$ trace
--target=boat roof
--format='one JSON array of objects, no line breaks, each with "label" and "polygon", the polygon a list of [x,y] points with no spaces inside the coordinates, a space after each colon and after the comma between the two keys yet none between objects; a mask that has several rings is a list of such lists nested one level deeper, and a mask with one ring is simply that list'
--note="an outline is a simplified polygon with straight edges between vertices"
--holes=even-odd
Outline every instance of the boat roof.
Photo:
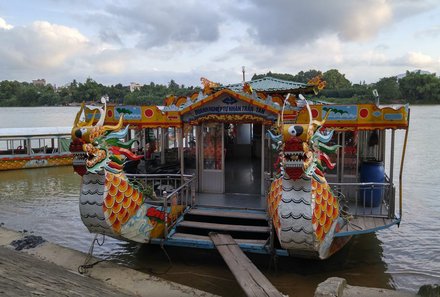
[{"label": "boat roof", "polygon": [[[232,122],[239,123],[260,122],[270,126],[276,123],[278,119],[282,117],[283,122],[289,123],[306,124],[310,122],[309,113],[305,107],[304,100],[298,94],[317,93],[325,86],[325,82],[319,77],[311,80],[306,84],[278,79],[270,77],[266,77],[256,80],[224,86],[202,78],[204,88],[195,92],[189,96],[177,96],[171,95],[164,99],[164,106],[108,105],[104,123],[108,125],[117,125],[120,115],[124,114],[123,122],[137,128],[180,127],[185,124],[198,125],[203,122]],[[339,104],[309,101],[310,111],[314,121],[326,121],[324,126],[342,130],[407,129],[409,122],[409,106],[378,106],[372,103],[366,104]],[[91,120],[93,115],[90,109],[85,108],[86,120]],[[98,122],[98,114],[93,121]],[[293,95],[286,98],[287,94]]]},{"label": "boat roof", "polygon": [[[246,82],[256,91],[264,91],[268,92],[273,91],[283,91],[290,90],[307,87],[307,84],[297,82],[282,80],[268,76],[262,78],[249,81]],[[237,92],[241,91],[243,88],[243,83],[236,83],[238,84],[233,84],[225,86],[227,88]]]},{"label": "boat roof", "polygon": [[37,127],[15,128],[0,128],[0,138],[23,137],[51,136],[57,136],[70,135],[71,133],[72,127]]}]

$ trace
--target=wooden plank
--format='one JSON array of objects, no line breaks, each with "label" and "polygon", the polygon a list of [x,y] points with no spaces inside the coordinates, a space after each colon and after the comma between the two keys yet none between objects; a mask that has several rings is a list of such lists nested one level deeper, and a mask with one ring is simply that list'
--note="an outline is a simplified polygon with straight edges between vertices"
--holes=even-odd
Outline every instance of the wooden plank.
[{"label": "wooden plank", "polygon": [[220,234],[211,232],[209,235],[211,239],[241,287],[247,296],[274,296],[281,297],[284,295],[277,290],[249,259],[245,255],[231,236],[226,234]]},{"label": "wooden plank", "polygon": [[217,231],[230,231],[249,232],[264,233],[268,233],[271,229],[267,226],[259,226],[237,225],[223,224],[211,223],[191,221],[183,221],[178,224],[178,226],[192,228],[207,229]]},{"label": "wooden plank", "polygon": [[[211,241],[210,237],[208,236],[199,235],[182,233],[174,233],[172,236],[173,239],[179,239],[194,240],[207,241]],[[235,241],[239,244],[247,244],[263,246],[267,243],[267,240],[246,239],[235,239]]]},{"label": "wooden plank", "polygon": [[263,213],[249,213],[245,212],[227,211],[211,210],[194,208],[189,211],[189,214],[196,215],[205,216],[222,217],[233,218],[248,219],[263,220],[267,220],[267,215]]}]

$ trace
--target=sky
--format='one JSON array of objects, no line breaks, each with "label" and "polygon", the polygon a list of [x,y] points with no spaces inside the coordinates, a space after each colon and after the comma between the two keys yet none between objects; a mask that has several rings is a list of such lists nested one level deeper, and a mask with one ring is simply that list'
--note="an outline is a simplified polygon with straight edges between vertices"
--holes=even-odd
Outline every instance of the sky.
[{"label": "sky", "polygon": [[440,0],[317,0],[313,1],[291,0],[217,0],[213,1],[191,0],[94,0],[0,0],[0,80],[31,81],[42,77],[49,83],[61,86],[76,80],[83,83],[88,77],[106,85],[121,83],[126,86],[131,82],[146,84],[152,82],[166,84],[173,79],[179,84],[199,86],[201,77],[224,84],[241,82],[243,65],[248,79],[255,73],[260,74],[270,72],[296,74],[300,71],[337,69],[353,83],[372,83],[384,78],[419,69],[440,74]]}]

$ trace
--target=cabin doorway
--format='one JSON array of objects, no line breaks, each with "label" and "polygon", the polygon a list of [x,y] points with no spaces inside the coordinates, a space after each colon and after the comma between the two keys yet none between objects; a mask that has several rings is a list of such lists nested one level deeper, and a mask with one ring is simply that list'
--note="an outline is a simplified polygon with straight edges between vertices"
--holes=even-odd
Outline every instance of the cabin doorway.
[{"label": "cabin doorway", "polygon": [[224,128],[225,178],[224,176],[225,186],[225,193],[244,194],[251,194],[253,195],[261,193],[261,124],[249,123],[244,123],[240,124],[234,123],[225,123]]},{"label": "cabin doorway", "polygon": [[199,147],[199,190],[201,193],[222,194],[233,194],[257,196],[261,196],[263,192],[262,165],[265,159],[262,153],[262,142],[264,142],[264,136],[262,140],[263,126],[259,123],[202,123],[200,130],[201,145]]}]

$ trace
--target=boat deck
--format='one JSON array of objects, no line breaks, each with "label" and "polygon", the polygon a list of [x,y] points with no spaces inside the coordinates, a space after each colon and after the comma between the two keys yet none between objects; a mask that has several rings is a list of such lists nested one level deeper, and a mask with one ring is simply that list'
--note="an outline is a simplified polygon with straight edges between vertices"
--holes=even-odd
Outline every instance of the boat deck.
[{"label": "boat deck", "polygon": [[349,203],[349,211],[343,215],[347,220],[347,222],[335,236],[340,237],[354,235],[358,234],[371,233],[383,229],[387,228],[391,226],[400,222],[400,219],[396,218],[392,219],[388,218],[388,210],[383,203],[376,207],[370,207],[361,205],[357,205],[354,203]]},{"label": "boat deck", "polygon": [[[195,193],[195,197],[184,213],[176,222],[169,232],[165,241],[161,239],[152,239],[152,243],[207,249],[216,249],[209,235],[212,231],[223,234],[228,234],[236,241],[240,248],[247,252],[268,254],[273,253],[282,256],[287,256],[288,252],[273,245],[277,242],[276,235],[270,227],[266,206],[266,198],[258,194],[228,193],[223,194],[205,193]],[[346,198],[344,205],[342,215],[346,222],[334,237],[346,237],[358,234],[370,233],[387,228],[401,221],[397,218],[388,219],[388,209],[382,201],[379,207],[368,207],[355,203],[355,199]]]},{"label": "boat deck", "polygon": [[266,201],[265,197],[258,194],[248,194],[234,193],[218,194],[200,193],[196,193],[196,205],[204,207],[208,206],[210,207],[229,208],[233,208],[255,210],[266,210]]}]

